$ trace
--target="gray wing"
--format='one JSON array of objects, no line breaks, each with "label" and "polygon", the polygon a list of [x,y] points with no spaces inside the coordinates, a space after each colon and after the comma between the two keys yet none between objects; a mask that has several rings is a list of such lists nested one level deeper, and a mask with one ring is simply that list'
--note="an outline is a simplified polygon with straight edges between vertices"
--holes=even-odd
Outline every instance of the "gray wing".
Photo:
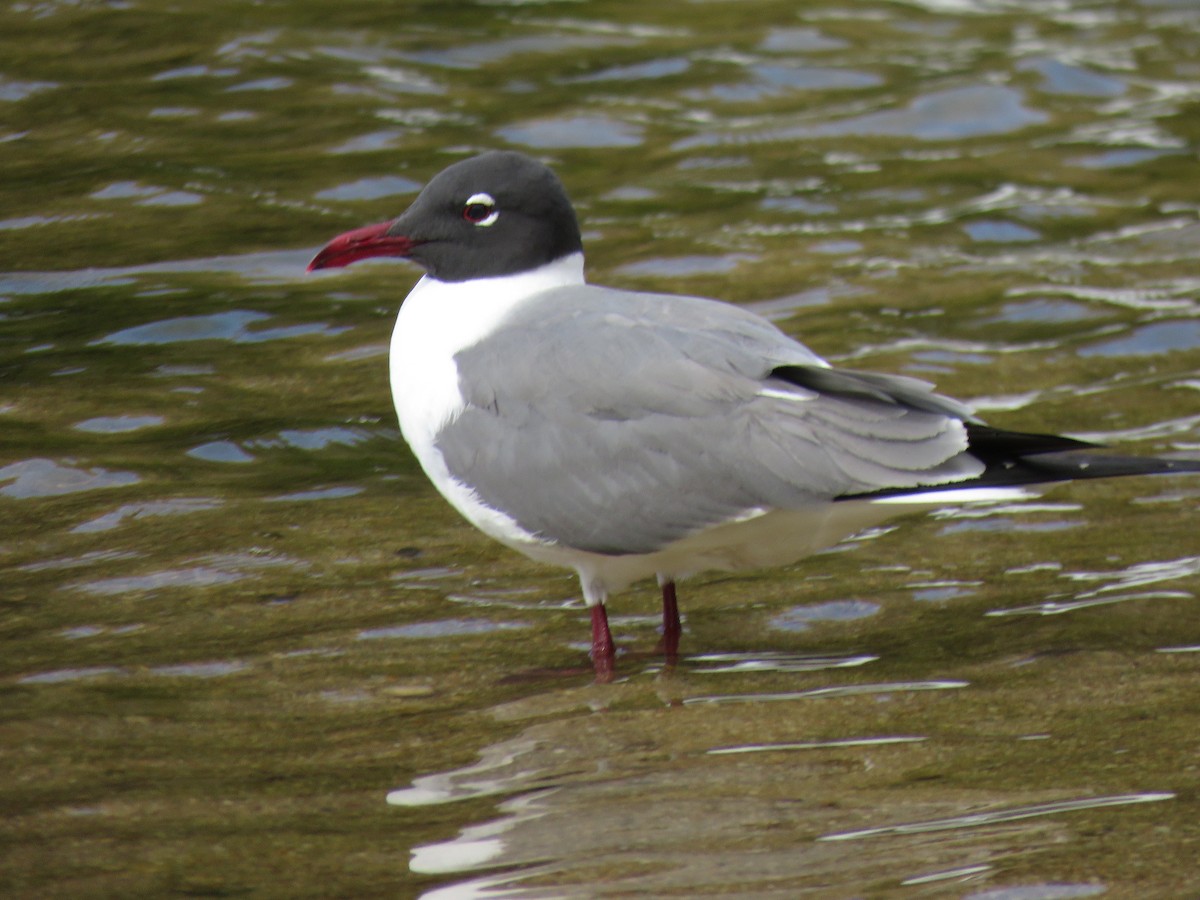
[{"label": "gray wing", "polygon": [[957,481],[977,475],[984,466],[966,453],[965,408],[918,380],[833,369],[769,323],[737,307],[713,301],[585,287],[554,289],[527,305],[486,340],[456,355],[466,407],[435,439],[453,476],[474,489],[485,503],[506,511],[529,531],[571,547],[606,554],[647,553],[697,531],[762,509],[800,508],[848,494]]}]

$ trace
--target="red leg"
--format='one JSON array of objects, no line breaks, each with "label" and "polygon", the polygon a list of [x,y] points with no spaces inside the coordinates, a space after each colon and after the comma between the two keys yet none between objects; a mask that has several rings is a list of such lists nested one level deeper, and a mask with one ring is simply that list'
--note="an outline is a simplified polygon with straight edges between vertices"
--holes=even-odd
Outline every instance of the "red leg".
[{"label": "red leg", "polygon": [[597,683],[609,683],[615,678],[615,646],[609,628],[605,606],[602,602],[591,607],[592,641],[591,654]]},{"label": "red leg", "polygon": [[681,625],[678,609],[675,582],[669,581],[662,585],[663,613],[663,632],[658,648],[667,658],[668,662],[674,662],[678,655],[678,646],[681,633]]}]

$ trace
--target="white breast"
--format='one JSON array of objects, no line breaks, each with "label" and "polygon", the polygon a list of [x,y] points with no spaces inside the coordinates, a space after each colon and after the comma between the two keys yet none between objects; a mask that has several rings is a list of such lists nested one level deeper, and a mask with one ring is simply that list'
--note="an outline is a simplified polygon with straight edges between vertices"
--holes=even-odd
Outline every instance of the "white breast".
[{"label": "white breast", "polygon": [[444,497],[471,522],[494,538],[519,549],[536,539],[504,514],[483,504],[469,486],[452,478],[434,441],[444,426],[466,408],[454,358],[457,353],[485,339],[503,320],[529,298],[548,289],[584,283],[582,254],[574,254],[532,271],[509,276],[458,282],[442,282],[425,275],[406,298],[398,315],[390,347],[391,388],[401,431],[426,473]]}]

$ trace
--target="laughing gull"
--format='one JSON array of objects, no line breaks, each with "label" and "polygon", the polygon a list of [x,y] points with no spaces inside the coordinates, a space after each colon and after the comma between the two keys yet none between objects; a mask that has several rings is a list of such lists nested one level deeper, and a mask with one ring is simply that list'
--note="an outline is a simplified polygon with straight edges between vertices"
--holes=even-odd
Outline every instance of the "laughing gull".
[{"label": "laughing gull", "polygon": [[561,182],[545,165],[518,152],[493,151],[453,164],[432,179],[404,215],[334,237],[310,262],[310,272],[382,255],[409,258],[426,270],[399,310],[390,350],[391,387],[402,433],[433,484],[460,513],[489,536],[537,561],[575,569],[591,614],[593,664],[598,681],[613,678],[614,647],[604,607],[608,596],[643,578],[657,577],[663,600],[663,653],[675,658],[680,632],[675,582],[697,572],[785,565],[900,513],[963,502],[1021,497],[1020,485],[1106,476],[1200,471],[1200,461],[1101,456],[1079,452],[1095,445],[1067,437],[1002,431],[985,425],[968,408],[917,379],[834,367],[767,321],[738,306],[707,299],[621,290],[587,284],[578,221]]}]

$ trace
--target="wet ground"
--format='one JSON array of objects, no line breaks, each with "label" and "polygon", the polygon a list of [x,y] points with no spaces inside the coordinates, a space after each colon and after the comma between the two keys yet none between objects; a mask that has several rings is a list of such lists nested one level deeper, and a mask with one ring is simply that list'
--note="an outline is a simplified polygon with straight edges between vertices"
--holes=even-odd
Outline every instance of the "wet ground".
[{"label": "wet ground", "polygon": [[27,1],[0,9],[0,742],[4,896],[519,897],[633,896],[1062,898],[1200,896],[1200,724],[1195,697],[1200,653],[1200,479],[1131,479],[1057,487],[1036,501],[905,518],[785,570],[704,577],[681,585],[685,656],[672,671],[654,656],[657,592],[647,584],[611,603],[621,680],[590,684],[587,617],[570,574],[538,567],[485,540],[434,495],[398,436],[387,392],[385,347],[397,305],[419,273],[390,260],[307,277],[305,261],[332,234],[398,214],[429,176],[477,148],[520,148],[551,161],[577,201],[594,281],[722,297],[758,310],[835,362],[931,379],[1001,427],[1061,431],[1143,454],[1200,453],[1200,179],[1200,10],[1188,0],[1121,2],[970,0],[798,4],[781,2],[184,3]]}]

